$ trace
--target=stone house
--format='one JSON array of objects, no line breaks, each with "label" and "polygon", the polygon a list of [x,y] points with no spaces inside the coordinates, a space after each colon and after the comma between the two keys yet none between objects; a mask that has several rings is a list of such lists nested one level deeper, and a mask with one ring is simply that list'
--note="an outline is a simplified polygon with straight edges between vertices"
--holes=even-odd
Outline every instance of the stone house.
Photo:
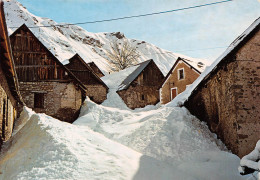
[{"label": "stone house", "polygon": [[106,85],[98,76],[86,62],[77,54],[76,54],[71,58],[69,59],[69,63],[65,65],[86,87],[87,89],[87,96],[89,96],[89,98],[95,102],[100,104],[101,103],[106,99],[107,99],[108,88]]},{"label": "stone house", "polygon": [[173,99],[179,94],[181,93],[198,78],[203,70],[203,68],[202,70],[203,64],[200,62],[197,63],[193,61],[179,57],[174,64],[166,76],[162,84],[160,91],[160,100],[161,104],[165,104],[169,102]]},{"label": "stone house", "polygon": [[10,35],[11,44],[20,88],[20,92],[26,105],[38,113],[46,113],[46,114],[66,122],[73,122],[78,116],[81,106],[86,94],[86,87],[63,65],[61,63],[40,41],[28,27],[24,24]]},{"label": "stone house", "polygon": [[163,82],[164,76],[152,59],[147,61],[146,61],[136,65],[136,69],[128,76],[126,78],[121,84],[118,89],[117,92],[122,99],[128,107],[132,109],[144,107],[147,105],[154,105],[158,103],[159,101],[159,90],[162,80]]},{"label": "stone house", "polygon": [[245,32],[240,35],[218,59],[211,65],[207,71],[201,75],[201,79],[196,88],[195,87],[188,99],[184,104],[189,110],[193,114],[203,121],[206,121],[211,131],[217,134],[218,136],[233,153],[241,157],[247,154],[253,150],[256,143],[260,138],[260,18],[258,18]]},{"label": "stone house", "polygon": [[18,104],[23,105],[23,102],[19,92],[19,90],[16,73],[15,71],[11,48],[7,30],[3,6],[3,2],[1,0],[0,9],[0,149],[3,142],[8,140],[11,136],[14,124],[18,114],[20,113],[18,109]]},{"label": "stone house", "polygon": [[88,62],[90,63],[87,63],[90,68],[94,71],[96,75],[100,78],[104,76],[103,72],[102,72],[98,66],[93,62]]}]

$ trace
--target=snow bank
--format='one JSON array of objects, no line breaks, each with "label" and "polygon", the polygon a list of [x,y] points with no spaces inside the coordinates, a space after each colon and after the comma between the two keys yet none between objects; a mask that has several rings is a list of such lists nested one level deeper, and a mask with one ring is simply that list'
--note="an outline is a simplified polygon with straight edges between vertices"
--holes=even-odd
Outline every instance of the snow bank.
[{"label": "snow bank", "polygon": [[[12,138],[8,143],[10,149],[5,149],[0,156],[0,180],[40,179],[72,179],[133,180],[178,180],[182,179],[189,180],[238,180],[242,178],[236,169],[239,163],[239,158],[227,152],[221,151],[218,145],[218,141],[214,137],[199,121],[190,116],[186,110],[182,108],[160,108],[157,110],[131,112],[131,111],[97,105],[89,100],[88,100],[81,112],[81,117],[73,124],[69,124],[50,117],[44,114],[36,114],[25,108],[23,114],[23,121],[27,122]],[[131,147],[138,150],[138,152],[130,148]]]},{"label": "snow bank", "polygon": [[239,158],[232,154],[222,151],[226,149],[223,144],[217,139],[215,135],[210,132],[205,124],[194,117],[184,108],[174,107],[162,107],[154,110],[148,109],[141,111],[141,109],[136,110],[123,110],[115,108],[98,105],[88,99],[82,108],[81,116],[74,123],[74,125],[89,127],[96,132],[104,135],[108,138],[123,144],[141,153],[146,157],[151,157],[161,162],[165,162],[171,166],[176,167],[173,168],[187,177],[177,176],[172,179],[191,179],[206,180],[210,179],[215,180],[223,179],[230,180],[244,179],[238,174],[237,167],[239,163]]},{"label": "snow bank", "polygon": [[243,172],[244,167],[247,167],[253,169],[257,171],[260,171],[260,140],[259,140],[256,145],[255,149],[250,153],[242,158],[240,162],[241,167],[239,169],[242,174]]},{"label": "snow bank", "polygon": [[[12,144],[11,148],[6,152],[2,154],[0,164],[0,179],[74,179],[105,179],[110,180],[113,176],[113,179],[131,179],[134,175],[138,168],[139,160],[142,155],[122,145],[105,138],[103,135],[95,133],[87,128],[83,128],[62,122],[43,114],[33,114],[26,124],[13,138],[10,143]],[[157,163],[158,167],[163,166],[163,163],[159,164]]]}]

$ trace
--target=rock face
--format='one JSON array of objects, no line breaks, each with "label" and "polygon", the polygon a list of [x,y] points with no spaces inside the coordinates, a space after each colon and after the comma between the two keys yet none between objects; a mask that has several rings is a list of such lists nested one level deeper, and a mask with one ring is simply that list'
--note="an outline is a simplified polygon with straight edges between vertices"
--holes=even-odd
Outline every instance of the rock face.
[{"label": "rock face", "polygon": [[211,130],[217,134],[223,141],[229,149],[240,157],[244,156],[253,150],[256,143],[260,138],[260,58],[260,24],[259,26],[260,19],[254,23],[259,23],[249,34],[244,34],[245,38],[236,46],[234,50],[227,55],[218,65],[214,72],[210,73],[205,81],[202,81],[197,88],[186,102],[185,105],[190,111],[200,119],[207,122]]}]

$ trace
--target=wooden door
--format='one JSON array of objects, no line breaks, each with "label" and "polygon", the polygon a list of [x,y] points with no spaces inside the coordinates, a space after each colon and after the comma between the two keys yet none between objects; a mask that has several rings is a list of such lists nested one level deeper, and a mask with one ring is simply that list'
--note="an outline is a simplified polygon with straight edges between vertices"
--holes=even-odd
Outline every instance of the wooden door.
[{"label": "wooden door", "polygon": [[177,88],[171,88],[171,100],[175,98],[177,95]]}]

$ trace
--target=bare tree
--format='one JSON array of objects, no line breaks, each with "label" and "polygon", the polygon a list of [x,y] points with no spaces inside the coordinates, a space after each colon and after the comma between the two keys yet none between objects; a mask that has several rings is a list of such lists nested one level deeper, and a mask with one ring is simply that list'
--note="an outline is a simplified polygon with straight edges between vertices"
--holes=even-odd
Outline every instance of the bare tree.
[{"label": "bare tree", "polygon": [[110,62],[112,65],[112,70],[117,71],[122,70],[133,65],[137,63],[137,60],[140,56],[137,51],[136,47],[132,46],[131,45],[127,40],[122,40],[124,41],[120,42],[117,40],[110,43],[111,50],[109,51],[107,51],[107,55],[109,58]]}]

